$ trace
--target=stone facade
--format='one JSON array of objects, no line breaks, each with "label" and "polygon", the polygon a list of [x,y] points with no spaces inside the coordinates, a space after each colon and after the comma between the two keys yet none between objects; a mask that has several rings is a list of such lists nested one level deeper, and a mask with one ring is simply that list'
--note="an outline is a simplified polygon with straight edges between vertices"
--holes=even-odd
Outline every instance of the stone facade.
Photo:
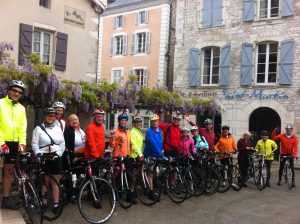
[{"label": "stone facade", "polygon": [[[223,0],[223,25],[218,27],[210,28],[205,28],[201,26],[201,21],[203,10],[203,0],[177,0],[176,21],[176,36],[174,78],[174,89],[184,92],[191,95],[212,95],[221,109],[222,119],[222,125],[226,124],[231,126],[233,135],[240,137],[243,132],[248,131],[250,115],[256,109],[262,107],[267,107],[272,109],[277,112],[281,119],[281,127],[283,128],[287,123],[291,123],[295,125],[299,135],[300,129],[300,104],[299,99],[300,79],[299,75],[300,67],[300,1],[294,1],[294,14],[293,16],[262,20],[256,19],[251,22],[243,22],[243,1],[227,0]],[[258,85],[253,82],[250,86],[244,87],[240,85],[241,62],[241,54],[242,44],[246,42],[255,45],[260,42],[267,41],[276,41],[280,42],[292,38],[295,42],[295,54],[293,70],[293,77],[291,85]],[[193,88],[189,87],[188,75],[189,57],[189,49],[194,48],[201,49],[208,46],[218,46],[220,48],[227,44],[231,44],[231,59],[229,77],[229,85],[225,87],[218,86],[211,86],[207,87],[201,86]],[[262,90],[263,96],[252,92],[258,93]],[[280,98],[277,94],[285,95]],[[253,77],[255,72],[255,66],[253,69]]]}]

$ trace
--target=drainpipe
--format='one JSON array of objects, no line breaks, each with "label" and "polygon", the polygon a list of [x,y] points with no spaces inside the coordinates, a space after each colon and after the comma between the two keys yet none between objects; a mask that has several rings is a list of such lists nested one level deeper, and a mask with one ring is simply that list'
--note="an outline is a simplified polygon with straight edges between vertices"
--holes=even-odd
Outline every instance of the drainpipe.
[{"label": "drainpipe", "polygon": [[96,64],[96,83],[98,83],[98,79],[99,67],[100,64],[99,59],[99,52],[100,36],[100,19],[101,13],[98,12],[98,23],[97,27],[98,31],[97,38],[97,54],[96,59],[97,57],[96,61],[97,59]]}]

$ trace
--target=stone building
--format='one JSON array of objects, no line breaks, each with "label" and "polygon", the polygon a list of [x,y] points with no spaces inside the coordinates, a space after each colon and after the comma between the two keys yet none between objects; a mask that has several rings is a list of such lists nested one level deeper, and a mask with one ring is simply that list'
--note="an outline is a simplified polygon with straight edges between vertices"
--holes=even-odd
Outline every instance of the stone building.
[{"label": "stone building", "polygon": [[263,129],[270,131],[276,127],[284,128],[289,123],[294,124],[299,134],[300,128],[300,47],[300,2],[291,0],[263,0],[259,1],[251,0],[177,0],[176,19],[176,38],[174,70],[174,89],[181,91],[191,96],[200,97],[210,96],[214,98],[220,108],[219,115],[216,119],[224,125],[231,125],[231,132],[239,138],[244,132],[249,130],[258,133]]}]

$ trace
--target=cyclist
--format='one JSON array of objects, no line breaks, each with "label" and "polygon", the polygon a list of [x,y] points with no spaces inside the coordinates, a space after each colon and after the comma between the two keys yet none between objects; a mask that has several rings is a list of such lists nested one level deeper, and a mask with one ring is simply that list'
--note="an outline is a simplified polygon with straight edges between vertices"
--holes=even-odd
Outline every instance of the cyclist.
[{"label": "cyclist", "polygon": [[[43,123],[39,125],[33,130],[32,141],[32,149],[35,155],[51,155],[51,159],[45,161],[45,165],[43,168],[46,174],[53,175],[58,182],[61,177],[62,166],[62,162],[61,158],[64,152],[65,148],[65,142],[63,133],[60,127],[56,125],[56,113],[55,109],[50,107],[45,109],[44,114],[44,118]],[[57,184],[51,179],[46,177],[46,186],[50,185],[52,189],[53,205],[53,212],[59,208],[59,189]],[[47,205],[47,201],[43,200],[44,207]],[[48,189],[44,189],[43,195],[45,195]]]},{"label": "cyclist", "polygon": [[170,124],[165,123],[161,122],[159,126],[163,130],[164,136],[164,143],[165,155],[168,156],[176,157],[179,151],[180,135],[181,137],[180,122],[181,118],[178,114],[174,114],[172,118],[172,123]]},{"label": "cyclist", "polygon": [[254,147],[251,140],[251,134],[250,132],[246,132],[242,135],[244,136],[240,139],[239,140],[237,144],[238,152],[238,161],[240,172],[241,177],[240,181],[240,185],[243,187],[247,187],[247,184],[246,184],[248,177],[249,157],[250,154]]},{"label": "cyclist", "polygon": [[66,107],[64,103],[59,101],[55,101],[57,102],[54,102],[52,106],[56,111],[56,122],[58,126],[62,129],[63,132],[65,129],[66,124],[64,119],[64,115]]},{"label": "cyclist", "polygon": [[[216,136],[214,130],[214,125],[212,120],[208,118],[204,121],[205,128],[199,127],[199,134],[203,137],[204,137],[207,142],[208,142],[210,152],[215,150]],[[189,119],[186,115],[185,119],[191,124],[189,125],[196,126],[194,125],[196,124],[189,120]]]},{"label": "cyclist", "polygon": [[113,157],[113,158],[126,157],[128,156],[131,150],[130,149],[131,140],[130,139],[130,133],[128,129],[128,120],[129,118],[127,114],[125,113],[123,113],[118,116],[118,127],[114,132],[112,137],[111,146],[113,149],[113,153],[112,151]]},{"label": "cyclist", "polygon": [[[275,141],[280,141],[280,160],[279,177],[277,185],[281,185],[281,181],[284,165],[286,160],[289,159],[292,171],[292,187],[295,187],[295,180],[294,163],[294,159],[298,157],[298,138],[293,133],[293,125],[289,124],[285,127],[285,132],[286,133],[273,136],[272,139]],[[283,158],[283,156],[289,156],[290,158]]]},{"label": "cyclist", "polygon": [[[163,144],[163,133],[159,126],[159,117],[156,113],[150,117],[150,128],[147,129],[145,137],[145,143],[144,154],[145,158],[162,158],[164,157]],[[151,191],[149,195],[149,199],[156,200],[154,199],[158,197],[157,196],[153,191],[153,175],[151,171],[148,175],[149,176],[150,186]]]},{"label": "cyclist", "polygon": [[7,209],[17,209],[17,204],[10,195],[13,178],[14,162],[16,158],[17,152],[25,149],[26,145],[26,131],[27,127],[26,112],[24,107],[19,102],[19,101],[23,94],[25,89],[25,86],[23,82],[19,80],[10,80],[8,88],[7,96],[1,99],[0,100],[0,154],[4,154],[3,181],[3,191],[2,208]]},{"label": "cyclist", "polygon": [[274,159],[273,153],[278,149],[277,145],[273,140],[269,139],[269,136],[268,131],[264,130],[260,133],[261,138],[257,143],[255,148],[258,153],[261,154],[265,156],[265,161],[267,174],[266,185],[268,187],[270,187],[271,170],[271,166],[272,162]]},{"label": "cyclist", "polygon": [[181,135],[179,147],[180,149],[179,153],[184,156],[187,157],[189,157],[196,153],[195,145],[194,142],[193,138],[190,137],[190,129],[186,127],[183,127],[181,130]]},{"label": "cyclist", "polygon": [[229,126],[224,126],[223,125],[220,139],[218,141],[215,146],[215,151],[219,153],[223,154],[221,161],[223,165],[229,165],[230,163],[231,155],[235,153],[237,150],[237,148],[235,140],[231,133],[229,132],[230,128]]},{"label": "cyclist", "polygon": [[208,142],[206,140],[204,136],[199,135],[198,128],[197,126],[192,126],[191,128],[191,132],[194,142],[196,149],[198,152],[202,150],[208,150],[209,148]]},{"label": "cyclist", "polygon": [[103,122],[104,122],[104,117],[105,113],[104,111],[100,109],[96,109],[93,113],[93,119],[88,125],[86,129],[86,139],[85,156],[89,158],[99,158],[103,157],[104,153],[105,145],[105,130]]},{"label": "cyclist", "polygon": [[144,135],[142,131],[142,118],[138,116],[137,116],[133,118],[133,127],[130,132],[131,142],[131,148],[130,157],[135,159],[137,158],[141,158],[143,157],[144,143]]}]

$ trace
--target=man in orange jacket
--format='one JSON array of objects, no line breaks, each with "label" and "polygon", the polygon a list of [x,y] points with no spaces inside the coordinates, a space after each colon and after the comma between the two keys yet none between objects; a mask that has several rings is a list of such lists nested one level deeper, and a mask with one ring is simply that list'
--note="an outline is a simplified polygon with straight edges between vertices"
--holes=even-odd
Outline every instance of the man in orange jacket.
[{"label": "man in orange jacket", "polygon": [[102,110],[96,109],[93,113],[93,121],[87,126],[86,133],[86,143],[85,156],[88,157],[96,158],[100,158],[103,156],[105,147],[105,130],[103,122],[104,122],[104,118],[105,112]]},{"label": "man in orange jacket", "polygon": [[283,134],[276,135],[276,131],[273,131],[272,135],[272,139],[275,141],[279,141],[280,143],[280,160],[279,177],[277,185],[281,185],[281,181],[283,170],[284,165],[286,161],[286,160],[290,160],[290,163],[292,171],[292,187],[295,187],[295,178],[294,165],[294,161],[298,156],[298,140],[297,136],[293,134],[293,126],[290,124],[288,124],[285,129],[287,131]]}]

